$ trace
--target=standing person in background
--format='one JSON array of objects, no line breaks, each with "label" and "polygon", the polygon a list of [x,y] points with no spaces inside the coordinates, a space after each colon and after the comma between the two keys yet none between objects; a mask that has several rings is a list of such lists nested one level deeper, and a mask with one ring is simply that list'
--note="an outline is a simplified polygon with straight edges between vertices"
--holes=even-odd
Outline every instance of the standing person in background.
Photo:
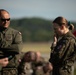
[{"label": "standing person in background", "polygon": [[7,66],[1,68],[3,69],[0,71],[0,75],[17,75],[18,71],[17,70],[18,62],[18,58],[17,58],[19,55],[20,51],[22,48],[22,36],[20,32],[14,29],[9,27],[10,23],[10,16],[9,12],[3,9],[0,9],[0,59],[2,59],[6,58],[8,61],[8,62]]},{"label": "standing person in background", "polygon": [[41,56],[40,52],[29,51],[25,53],[24,52],[23,58],[22,56],[21,61],[18,67],[18,72],[19,70],[18,75],[32,75],[34,71],[33,70],[35,66],[35,63],[37,66],[36,62],[40,64],[42,64],[41,60]]},{"label": "standing person in background", "polygon": [[42,57],[40,52],[29,51],[24,54],[18,67],[18,72],[19,70],[18,75],[50,75],[51,71],[51,67],[50,63],[45,61],[43,57]]},{"label": "standing person in background", "polygon": [[68,21],[63,17],[57,17],[53,22],[54,32],[55,30],[56,36],[57,34],[59,39],[60,37],[59,42],[58,40],[55,46],[51,52],[49,62],[50,60],[51,65],[53,68],[52,75],[72,75],[72,67],[74,64],[74,63],[76,56],[76,49],[75,51],[76,47],[75,49],[76,45],[75,38],[71,31],[69,31],[68,26]]}]

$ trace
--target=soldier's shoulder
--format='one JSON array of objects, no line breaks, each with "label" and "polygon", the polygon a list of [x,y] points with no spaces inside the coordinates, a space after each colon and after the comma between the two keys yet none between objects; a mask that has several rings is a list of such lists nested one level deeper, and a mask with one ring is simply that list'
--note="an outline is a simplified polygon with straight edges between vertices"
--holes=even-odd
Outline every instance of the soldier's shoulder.
[{"label": "soldier's shoulder", "polygon": [[16,29],[9,27],[9,31],[10,31],[15,34],[17,33],[21,34],[21,32]]},{"label": "soldier's shoulder", "polygon": [[67,40],[70,42],[76,42],[76,38],[73,36],[70,36],[66,37],[66,41]]},{"label": "soldier's shoulder", "polygon": [[9,30],[12,31],[18,32],[19,31],[13,28],[9,27]]}]

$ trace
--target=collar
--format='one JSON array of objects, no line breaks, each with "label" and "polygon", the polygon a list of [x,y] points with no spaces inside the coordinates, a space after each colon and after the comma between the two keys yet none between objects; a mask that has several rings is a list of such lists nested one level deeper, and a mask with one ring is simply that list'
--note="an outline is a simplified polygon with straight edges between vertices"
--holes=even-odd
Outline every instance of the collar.
[{"label": "collar", "polygon": [[9,28],[5,28],[0,26],[0,32],[7,30]]}]

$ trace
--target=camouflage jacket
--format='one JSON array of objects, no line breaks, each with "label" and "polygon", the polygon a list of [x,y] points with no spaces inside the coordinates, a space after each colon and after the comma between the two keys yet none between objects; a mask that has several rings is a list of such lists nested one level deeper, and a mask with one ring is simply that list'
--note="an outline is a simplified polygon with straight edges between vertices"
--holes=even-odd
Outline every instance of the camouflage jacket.
[{"label": "camouflage jacket", "polygon": [[60,66],[69,65],[73,65],[74,62],[76,57],[76,52],[75,48],[76,50],[75,46],[76,48],[76,43],[75,38],[71,32],[69,32],[61,38],[57,43],[57,44],[54,49],[54,50],[51,51],[50,59],[49,60],[53,65],[58,66],[59,65]]},{"label": "camouflage jacket", "polygon": [[[12,28],[6,28],[8,29],[0,28],[0,58],[7,57],[9,58],[9,65],[8,63],[7,67],[10,66],[16,66],[16,64],[15,64],[17,60],[16,57],[17,59],[17,54],[19,54],[21,49],[22,49],[22,36],[20,32]],[[11,55],[11,60],[10,58]]]}]

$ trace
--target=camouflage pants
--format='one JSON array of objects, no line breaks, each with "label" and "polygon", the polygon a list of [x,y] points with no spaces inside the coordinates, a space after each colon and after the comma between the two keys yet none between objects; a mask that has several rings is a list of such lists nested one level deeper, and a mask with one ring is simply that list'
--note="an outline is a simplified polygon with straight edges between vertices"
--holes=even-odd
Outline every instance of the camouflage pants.
[{"label": "camouflage pants", "polygon": [[1,72],[0,71],[0,75],[18,75],[18,72],[16,68],[3,68]]}]

